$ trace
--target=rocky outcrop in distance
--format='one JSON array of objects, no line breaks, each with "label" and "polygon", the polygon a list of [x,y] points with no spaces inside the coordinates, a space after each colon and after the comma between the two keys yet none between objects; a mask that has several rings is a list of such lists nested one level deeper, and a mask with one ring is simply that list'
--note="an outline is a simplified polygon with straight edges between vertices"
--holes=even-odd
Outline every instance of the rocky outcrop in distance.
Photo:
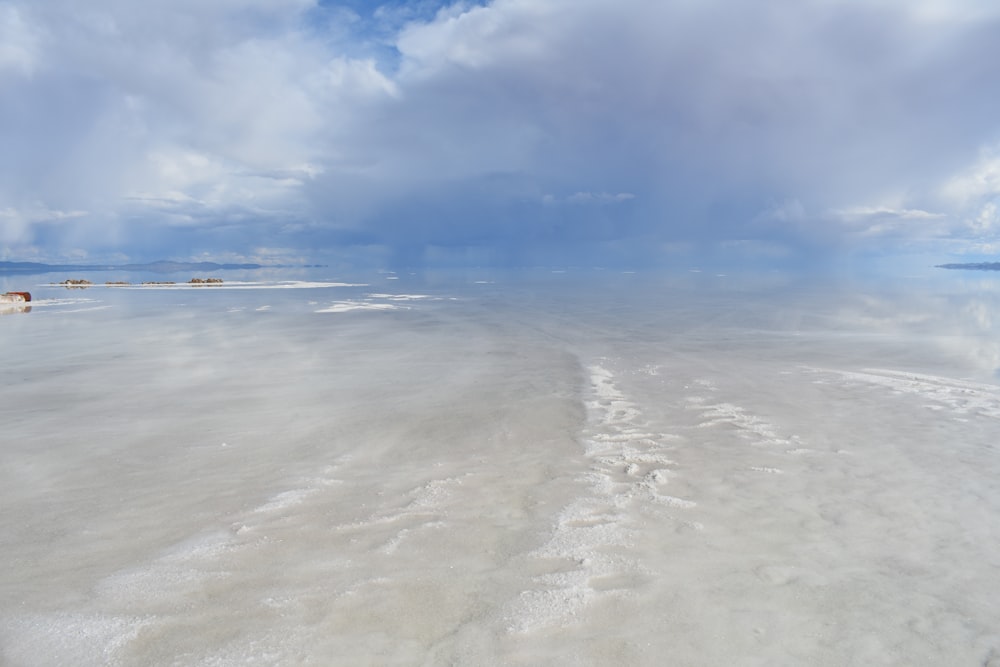
[{"label": "rocky outcrop in distance", "polygon": [[938,265],[935,268],[970,270],[995,271],[1000,271],[1000,262],[982,262],[978,263],[954,263]]},{"label": "rocky outcrop in distance", "polygon": [[[67,279],[58,283],[50,283],[53,285],[63,286],[69,288],[85,288],[95,285],[91,281],[84,279]],[[223,279],[219,278],[202,278],[196,277],[189,280],[187,284],[196,285],[219,285],[224,283]],[[173,285],[178,284],[174,281],[145,281],[139,284],[142,286],[152,286]],[[117,287],[132,286],[133,284],[127,281],[106,281],[104,285],[110,287]]]}]

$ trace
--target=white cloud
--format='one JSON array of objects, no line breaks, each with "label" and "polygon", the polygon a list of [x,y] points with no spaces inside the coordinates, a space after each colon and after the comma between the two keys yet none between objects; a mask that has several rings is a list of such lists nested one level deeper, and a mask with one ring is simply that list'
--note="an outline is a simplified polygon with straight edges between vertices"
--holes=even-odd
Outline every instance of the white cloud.
[{"label": "white cloud", "polygon": [[992,146],[981,150],[978,160],[960,173],[949,179],[942,188],[942,194],[959,205],[964,206],[986,197],[1000,196],[1000,146]]},{"label": "white cloud", "polygon": [[582,191],[579,191],[567,197],[565,201],[572,204],[615,204],[625,202],[635,198],[634,194],[626,192],[615,193]]},{"label": "white cloud", "polygon": [[31,75],[34,71],[37,65],[40,38],[37,28],[29,24],[16,6],[0,3],[0,75],[6,70],[16,72],[26,76]]},{"label": "white cloud", "polygon": [[[424,75],[433,75],[436,71],[450,67],[476,69],[509,64],[512,59],[524,62],[536,61],[549,55],[552,44],[546,44],[545,37],[572,13],[572,8],[557,0],[534,2],[523,0],[495,0],[490,5],[467,8],[458,3],[440,11],[433,22],[425,23],[411,23],[401,32],[396,44],[404,59],[402,75],[404,79]],[[577,9],[584,8],[579,3]]]},{"label": "white cloud", "polygon": [[399,91],[397,84],[377,70],[374,59],[351,59],[340,57],[332,60],[328,67],[329,82],[335,95],[347,96],[352,99],[359,97],[367,98],[385,95],[391,97],[398,97]]},{"label": "white cloud", "polygon": [[806,220],[806,210],[802,202],[795,198],[791,198],[770,206],[762,212],[757,215],[755,219],[758,221],[785,223],[801,223]]},{"label": "white cloud", "polygon": [[954,223],[947,215],[918,209],[894,208],[886,206],[857,206],[828,211],[825,217],[835,223],[842,232],[848,236],[847,241],[856,246],[868,243],[876,243],[880,249],[885,250],[885,243],[906,245],[931,243],[948,237],[954,229]]},{"label": "white cloud", "polygon": [[973,220],[972,229],[982,235],[994,235],[1000,228],[1000,208],[995,201],[990,201],[985,203]]},{"label": "white cloud", "polygon": [[[309,245],[325,230],[353,230],[371,242],[448,246],[448,235],[484,245],[523,242],[523,219],[537,214],[536,230],[575,230],[573,240],[666,245],[761,241],[762,247],[825,246],[948,236],[980,242],[999,225],[1000,150],[985,151],[968,169],[958,169],[997,128],[993,65],[1000,51],[991,29],[1000,12],[995,2],[782,0],[765,6],[726,0],[653,3],[643,0],[495,0],[488,5],[455,4],[430,15],[432,4],[359,14],[319,7],[315,0],[0,1],[0,187],[0,210],[8,210],[5,235],[29,246],[37,219],[20,213],[43,201],[47,210],[92,212],[75,220],[94,237],[117,243],[123,226],[239,226],[267,236],[254,244],[287,247],[296,233]],[[398,48],[398,70],[370,43]]]},{"label": "white cloud", "polygon": [[58,223],[84,217],[88,212],[79,210],[64,210],[52,209],[38,201],[30,205],[20,208],[8,207],[0,210],[0,242],[7,244],[17,244],[22,243],[31,238],[30,230],[32,225],[38,223]]},{"label": "white cloud", "polygon": [[831,210],[830,215],[835,218],[847,221],[860,221],[876,219],[915,220],[929,220],[946,218],[944,214],[915,209],[902,209],[883,206],[859,206],[848,208]]},{"label": "white cloud", "polygon": [[967,236],[976,247],[992,246],[993,242],[991,237],[995,237],[1000,230],[1000,146],[992,145],[981,149],[977,161],[946,181],[941,189],[942,198],[951,204],[964,227],[962,235]]}]

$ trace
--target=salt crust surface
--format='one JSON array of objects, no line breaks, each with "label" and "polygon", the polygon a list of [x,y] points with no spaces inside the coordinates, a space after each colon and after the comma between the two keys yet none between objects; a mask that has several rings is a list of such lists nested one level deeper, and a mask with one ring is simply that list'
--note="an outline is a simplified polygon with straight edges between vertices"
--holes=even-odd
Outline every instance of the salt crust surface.
[{"label": "salt crust surface", "polygon": [[[7,365],[22,381],[0,392],[9,442],[3,452],[1,552],[8,566],[0,578],[0,663],[15,665],[82,665],[685,664],[991,664],[1000,661],[1000,537],[1000,495],[997,491],[1000,386],[917,368],[932,350],[914,351],[897,370],[864,363],[865,349],[816,334],[813,348],[790,352],[754,333],[745,344],[676,335],[627,337],[630,326],[582,320],[568,330],[534,314],[517,324],[460,322],[455,312],[430,336],[398,319],[383,329],[371,318],[326,318],[269,324],[241,338],[207,325],[193,337],[188,319],[152,337],[144,320],[142,350],[67,344],[61,317],[27,331],[38,357]],[[418,310],[431,299],[411,293],[334,302],[346,312],[365,304]],[[116,320],[90,335],[128,340],[130,322]],[[101,303],[82,298],[36,302],[66,312]],[[116,390],[138,373],[151,374],[143,394]],[[562,404],[580,418],[552,430]],[[309,327],[337,321],[337,336]],[[704,317],[698,314],[676,325],[679,332]],[[566,368],[554,364],[561,352],[575,361]]]}]

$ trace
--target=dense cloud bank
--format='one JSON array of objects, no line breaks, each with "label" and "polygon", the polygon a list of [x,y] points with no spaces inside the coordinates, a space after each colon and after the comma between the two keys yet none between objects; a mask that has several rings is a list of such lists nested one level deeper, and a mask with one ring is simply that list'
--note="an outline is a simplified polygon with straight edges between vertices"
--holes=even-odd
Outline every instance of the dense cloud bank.
[{"label": "dense cloud bank", "polygon": [[152,0],[140,4],[117,0],[0,0],[0,258],[138,260],[165,256],[226,261],[292,261],[325,253],[378,263],[668,263],[693,256],[798,263],[849,253],[941,252],[945,256],[990,253],[1000,220],[1000,92],[993,67],[1000,59],[1000,6],[984,2],[783,0],[762,5],[727,1],[497,0],[488,4],[317,2],[313,0]]}]

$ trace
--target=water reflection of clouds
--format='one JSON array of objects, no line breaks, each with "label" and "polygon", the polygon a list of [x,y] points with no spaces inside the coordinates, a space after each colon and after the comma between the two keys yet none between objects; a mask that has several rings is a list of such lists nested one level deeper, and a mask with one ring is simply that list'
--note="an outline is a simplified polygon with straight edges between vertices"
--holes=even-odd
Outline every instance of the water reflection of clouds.
[{"label": "water reflection of clouds", "polygon": [[858,295],[855,299],[843,301],[836,317],[858,333],[870,332],[892,337],[901,343],[936,346],[948,357],[968,365],[964,371],[996,377],[1000,377],[1000,338],[995,314],[1000,306],[1000,290],[993,286],[991,290],[960,292],[921,291],[873,293]]},{"label": "water reflection of clouds", "polygon": [[[106,306],[104,313],[4,320],[10,383],[0,384],[6,441],[0,475],[4,569],[0,644],[37,659],[39,646],[62,646],[49,663],[155,662],[158,655],[187,653],[191,662],[245,663],[254,656],[224,653],[245,640],[242,628],[268,626],[275,634],[253,636],[254,648],[293,662],[306,651],[328,656],[329,626],[301,621],[319,609],[339,623],[335,638],[371,653],[395,650],[384,623],[399,619],[398,637],[432,606],[450,617],[411,643],[413,663],[433,654],[441,636],[499,638],[537,658],[552,637],[585,646],[596,626],[657,641],[649,656],[681,651],[697,663],[719,627],[763,628],[781,640],[794,624],[801,656],[829,649],[809,643],[833,626],[842,628],[834,661],[851,662],[875,627],[889,646],[918,647],[894,662],[913,665],[919,649],[943,664],[971,631],[987,637],[997,619],[989,560],[997,552],[995,435],[1000,386],[970,379],[976,368],[996,368],[997,291],[731,283],[714,290],[635,275],[587,285],[450,286],[438,292],[401,282],[398,294],[358,290],[201,293],[99,291],[39,301],[42,313]],[[405,315],[314,316],[334,299],[346,309],[365,304],[412,311]],[[747,633],[747,644],[770,664],[788,657],[787,644]],[[681,607],[693,619],[683,632],[664,635],[662,620]],[[935,620],[938,635],[911,631],[910,617]],[[738,647],[709,661],[723,665],[747,654]],[[871,590],[886,592],[874,605],[856,605]],[[815,594],[836,586],[836,604]]]},{"label": "water reflection of clouds", "polygon": [[103,304],[100,300],[87,298],[45,298],[33,300],[29,303],[9,304],[0,303],[0,315],[16,313],[30,313],[33,309],[37,312],[51,312],[68,313],[109,308],[109,305]]}]

